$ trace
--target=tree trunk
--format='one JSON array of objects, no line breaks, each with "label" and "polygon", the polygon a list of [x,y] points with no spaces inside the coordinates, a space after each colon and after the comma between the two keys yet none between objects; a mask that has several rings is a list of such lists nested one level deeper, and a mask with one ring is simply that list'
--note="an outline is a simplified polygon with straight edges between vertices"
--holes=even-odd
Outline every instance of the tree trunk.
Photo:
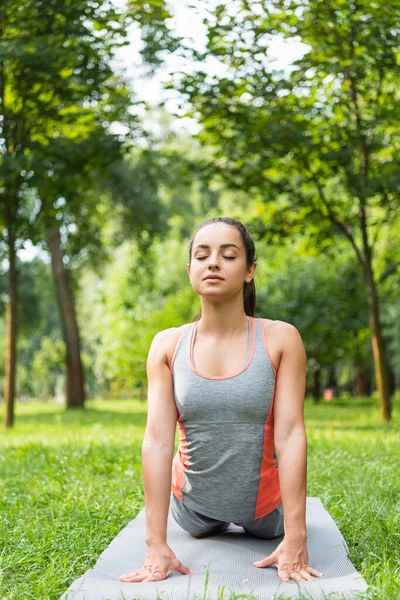
[{"label": "tree trunk", "polygon": [[391,396],[393,396],[396,392],[396,379],[394,371],[389,364],[389,391]]},{"label": "tree trunk", "polygon": [[5,222],[7,231],[8,245],[9,250],[8,293],[9,297],[7,307],[7,341],[6,356],[5,379],[4,395],[5,409],[5,428],[12,427],[14,422],[15,381],[16,377],[17,343],[17,273],[16,264],[15,235],[12,223],[12,210],[10,196],[5,201]]},{"label": "tree trunk", "polygon": [[318,365],[317,367],[313,373],[313,383],[311,391],[314,403],[319,403],[321,398],[321,394],[320,375],[320,369]]},{"label": "tree trunk", "polygon": [[66,345],[66,392],[67,408],[84,407],[85,396],[84,385],[84,375],[80,352],[80,340],[73,299],[67,270],[65,269],[61,245],[60,233],[58,228],[54,227],[46,232],[46,240],[51,256],[53,276],[55,283],[58,304],[62,323],[63,334]]},{"label": "tree trunk", "polygon": [[332,388],[334,397],[338,396],[338,385],[337,380],[336,369],[334,365],[333,365],[329,367],[328,373],[327,384],[327,388]]},{"label": "tree trunk", "polygon": [[365,396],[369,396],[369,386],[367,373],[362,368],[360,365],[355,363],[353,366],[354,374],[354,385],[355,395],[358,397]]},{"label": "tree trunk", "polygon": [[390,421],[392,409],[389,385],[389,368],[384,337],[383,339],[382,328],[380,320],[379,303],[376,286],[373,275],[371,261],[371,257],[368,251],[363,269],[367,287],[367,291],[369,311],[369,318],[371,330],[376,382],[379,399],[381,415],[384,420]]}]

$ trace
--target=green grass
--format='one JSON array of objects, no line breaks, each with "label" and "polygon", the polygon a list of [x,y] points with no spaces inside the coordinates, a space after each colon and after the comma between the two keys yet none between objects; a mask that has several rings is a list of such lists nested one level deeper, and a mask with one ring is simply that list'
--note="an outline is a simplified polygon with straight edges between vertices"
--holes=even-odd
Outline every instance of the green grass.
[{"label": "green grass", "polygon": [[[91,400],[84,411],[66,411],[53,403],[17,403],[15,429],[0,433],[0,597],[4,600],[57,600],[74,580],[95,564],[98,557],[116,535],[143,507],[144,501],[141,468],[141,445],[146,419],[146,404],[131,400]],[[350,559],[371,586],[367,598],[391,600],[400,598],[400,570],[399,417],[400,399],[396,397],[394,417],[390,425],[380,422],[375,399],[350,399],[314,405],[306,399],[306,422],[308,437],[308,495],[320,497],[342,532],[349,546]],[[225,591],[224,600],[240,598]]]}]

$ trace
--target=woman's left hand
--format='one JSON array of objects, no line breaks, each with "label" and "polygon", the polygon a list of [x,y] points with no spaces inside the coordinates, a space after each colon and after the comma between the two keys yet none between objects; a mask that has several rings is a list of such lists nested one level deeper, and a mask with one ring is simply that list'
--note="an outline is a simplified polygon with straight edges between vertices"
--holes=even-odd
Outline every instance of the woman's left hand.
[{"label": "woman's left hand", "polygon": [[261,560],[254,563],[256,567],[261,568],[273,566],[277,566],[278,570],[278,575],[282,581],[286,582],[292,579],[297,581],[312,580],[313,576],[321,578],[324,574],[309,566],[308,561],[308,555],[306,542],[293,541],[284,538],[273,553]]}]

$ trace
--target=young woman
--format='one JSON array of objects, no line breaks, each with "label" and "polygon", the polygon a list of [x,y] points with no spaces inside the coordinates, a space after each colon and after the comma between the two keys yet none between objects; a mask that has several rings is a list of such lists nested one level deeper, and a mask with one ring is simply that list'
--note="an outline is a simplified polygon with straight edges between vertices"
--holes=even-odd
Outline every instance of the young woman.
[{"label": "young woman", "polygon": [[[248,534],[265,539],[284,536],[272,554],[255,563],[256,567],[276,566],[280,580],[309,580],[323,575],[308,564],[305,512],[306,502],[306,438],[303,413],[306,370],[306,353],[300,334],[294,326],[285,322],[254,317],[255,303],[254,273],[257,267],[253,240],[243,224],[230,218],[219,217],[202,222],[190,242],[188,272],[191,284],[201,301],[201,312],[191,323],[161,331],[155,335],[149,351],[147,367],[148,385],[148,416],[142,451],[146,514],[146,540],[147,550],[144,567],[121,576],[120,580],[126,582],[158,581],[164,579],[172,572],[191,573],[191,569],[181,563],[166,542],[168,506],[178,524],[196,538],[221,533],[232,523],[242,526]],[[179,428],[180,442],[178,451],[173,458],[176,424]]]}]

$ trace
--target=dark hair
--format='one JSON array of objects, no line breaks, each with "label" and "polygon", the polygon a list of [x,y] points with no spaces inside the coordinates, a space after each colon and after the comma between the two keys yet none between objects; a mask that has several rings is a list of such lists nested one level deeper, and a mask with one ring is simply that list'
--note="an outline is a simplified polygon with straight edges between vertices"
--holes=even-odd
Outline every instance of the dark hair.
[{"label": "dark hair", "polygon": [[[247,229],[240,221],[227,217],[215,217],[202,222],[195,231],[190,241],[189,248],[189,265],[191,261],[192,246],[194,238],[197,232],[205,226],[211,223],[222,222],[235,227],[239,232],[245,249],[247,266],[249,267],[258,259],[255,255],[255,245],[253,240]],[[254,278],[249,282],[244,282],[243,292],[244,308],[246,315],[254,317],[256,302],[256,292]],[[199,320],[201,317],[201,310],[192,320],[192,322]]]}]

